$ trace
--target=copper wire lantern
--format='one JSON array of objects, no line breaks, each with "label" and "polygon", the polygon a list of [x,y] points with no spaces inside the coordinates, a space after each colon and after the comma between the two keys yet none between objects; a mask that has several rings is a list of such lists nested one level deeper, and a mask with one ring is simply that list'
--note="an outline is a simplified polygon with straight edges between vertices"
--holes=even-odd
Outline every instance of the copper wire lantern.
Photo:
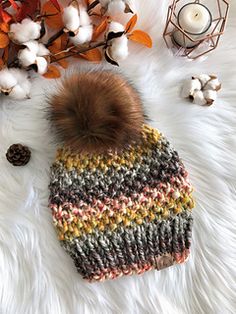
[{"label": "copper wire lantern", "polygon": [[[169,6],[168,11],[165,29],[163,35],[165,41],[168,48],[172,49],[175,54],[187,57],[190,59],[195,59],[206,54],[215,49],[218,45],[221,36],[224,32],[229,10],[229,4],[227,0],[197,0],[193,1],[181,0],[173,0],[173,3]],[[190,4],[196,4],[200,5],[205,8],[203,9],[208,11],[209,15],[209,25],[202,33],[194,34],[185,30],[181,25],[179,19],[181,12],[183,8]]]}]

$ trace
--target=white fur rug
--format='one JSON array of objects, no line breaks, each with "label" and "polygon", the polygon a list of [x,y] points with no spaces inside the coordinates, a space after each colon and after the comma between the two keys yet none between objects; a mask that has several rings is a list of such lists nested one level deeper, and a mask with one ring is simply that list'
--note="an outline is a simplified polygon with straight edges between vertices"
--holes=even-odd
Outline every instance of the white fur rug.
[{"label": "white fur rug", "polygon": [[[151,34],[154,40],[154,48],[150,50],[133,44],[133,51],[128,59],[121,67],[128,77],[132,78],[143,93],[146,108],[152,120],[152,124],[165,133],[182,157],[190,173],[195,189],[196,207],[194,211],[195,218],[191,259],[184,265],[175,266],[160,272],[153,271],[140,276],[127,277],[108,282],[91,284],[84,282],[76,272],[71,260],[59,245],[52,223],[51,214],[47,207],[48,189],[48,171],[55,152],[47,122],[44,118],[45,98],[45,91],[49,92],[53,86],[52,81],[35,79],[32,100],[23,102],[11,102],[1,98],[0,109],[0,295],[0,314],[30,314],[127,313],[132,314],[145,313],[198,314],[235,313],[236,305],[236,241],[235,237],[236,223],[236,87],[236,43],[235,39],[236,25],[236,3],[232,0],[229,23],[219,47],[206,59],[192,62],[182,58],[175,58],[165,47],[161,35],[169,1],[159,0],[137,0],[140,26]],[[191,104],[180,98],[179,92],[183,79],[202,72],[219,74],[223,87],[214,106],[206,108]],[[5,157],[5,153],[10,144],[20,142],[31,147],[32,155],[30,163],[24,167],[15,168],[8,163]]]}]

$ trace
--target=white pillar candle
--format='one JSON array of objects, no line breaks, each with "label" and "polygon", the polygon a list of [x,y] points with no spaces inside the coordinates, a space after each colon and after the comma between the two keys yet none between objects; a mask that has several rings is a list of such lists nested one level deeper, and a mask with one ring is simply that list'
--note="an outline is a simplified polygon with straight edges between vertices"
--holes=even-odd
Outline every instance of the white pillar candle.
[{"label": "white pillar candle", "polygon": [[190,36],[194,41],[191,40],[182,33],[181,31],[177,30],[173,32],[172,36],[174,43],[178,45],[179,46],[186,48],[192,48],[198,44],[200,40],[199,37],[199,35],[190,35]]},{"label": "white pillar candle", "polygon": [[178,14],[178,21],[179,27],[185,31],[193,40],[191,40],[179,30],[174,31],[172,35],[173,37],[173,41],[178,45],[185,48],[192,48],[197,45],[204,36],[206,36],[209,30],[212,23],[212,17],[210,12],[207,7],[201,4],[197,3],[189,3],[181,8]]},{"label": "white pillar candle", "polygon": [[182,7],[179,12],[178,17],[178,23],[181,28],[186,32],[190,34],[194,34],[195,35],[205,33],[210,27],[212,21],[212,17],[210,12],[207,7],[199,3],[189,3]]}]

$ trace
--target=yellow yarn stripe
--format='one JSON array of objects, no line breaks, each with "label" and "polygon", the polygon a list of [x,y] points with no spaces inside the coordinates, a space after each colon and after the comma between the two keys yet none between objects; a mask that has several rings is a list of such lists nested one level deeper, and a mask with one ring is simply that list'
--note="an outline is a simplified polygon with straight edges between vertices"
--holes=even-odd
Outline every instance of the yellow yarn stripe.
[{"label": "yellow yarn stripe", "polygon": [[[89,156],[86,154],[73,154],[69,149],[63,148],[59,149],[57,154],[56,161],[62,162],[66,168],[69,172],[73,168],[77,169],[79,173],[86,169],[93,171],[97,169],[101,169],[105,172],[112,166],[119,170],[121,166],[125,166],[131,169],[135,162],[141,162],[143,154],[150,155],[152,152],[152,145],[158,143],[162,135],[155,129],[147,125],[143,125],[142,136],[142,141],[140,145],[132,146],[121,154],[116,154],[114,153],[109,155],[97,154],[92,155],[94,156]],[[159,148],[161,150],[161,142]]]},{"label": "yellow yarn stripe", "polygon": [[103,231],[108,228],[113,231],[117,228],[119,224],[123,224],[124,226],[128,226],[132,223],[142,224],[145,217],[150,222],[156,219],[168,219],[172,213],[175,215],[182,212],[187,209],[190,210],[194,207],[194,202],[192,196],[188,194],[180,196],[179,201],[174,200],[170,200],[168,206],[160,207],[160,203],[157,201],[153,201],[149,204],[142,205],[138,204],[134,204],[132,208],[125,208],[121,211],[106,211],[101,214],[100,213],[100,217],[85,217],[83,221],[83,217],[79,217],[70,213],[68,219],[64,219],[60,222],[54,218],[54,223],[58,231],[59,239],[62,240],[68,239],[70,240],[74,237],[78,237],[83,234],[92,233],[96,227],[99,231]]}]

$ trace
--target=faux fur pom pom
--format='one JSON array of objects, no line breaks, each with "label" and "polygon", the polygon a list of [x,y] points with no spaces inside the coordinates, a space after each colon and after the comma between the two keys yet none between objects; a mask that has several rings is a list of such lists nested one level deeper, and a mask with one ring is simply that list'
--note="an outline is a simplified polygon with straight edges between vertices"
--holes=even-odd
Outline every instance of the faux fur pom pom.
[{"label": "faux fur pom pom", "polygon": [[144,122],[144,116],[141,101],[135,89],[126,81],[120,76],[109,71],[99,71],[71,75],[72,76],[64,80],[58,92],[50,98],[49,103],[51,105],[50,112],[50,119],[60,140],[73,151],[89,153],[100,152],[116,149],[122,149],[134,141],[138,140],[141,134],[141,129]]}]

